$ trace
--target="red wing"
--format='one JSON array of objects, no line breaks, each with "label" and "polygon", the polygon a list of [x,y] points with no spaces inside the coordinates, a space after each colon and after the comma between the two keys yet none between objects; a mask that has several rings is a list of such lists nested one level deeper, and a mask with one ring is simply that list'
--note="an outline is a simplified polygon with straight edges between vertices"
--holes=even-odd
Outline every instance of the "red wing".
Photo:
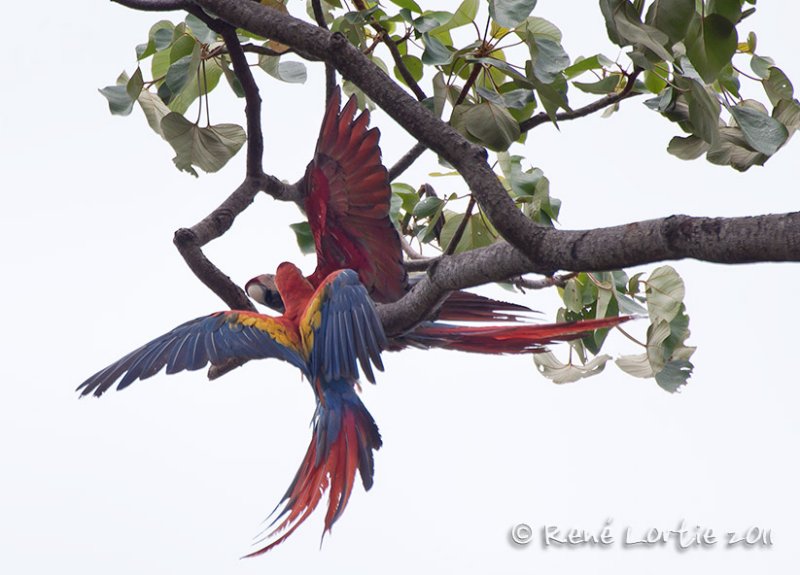
[{"label": "red wing", "polygon": [[382,164],[379,143],[380,132],[375,128],[368,130],[369,112],[365,111],[355,118],[356,100],[352,96],[340,113],[340,94],[338,89],[329,101],[314,157],[306,172],[307,194],[304,205],[315,240],[318,262],[316,272],[308,279],[317,287],[331,272],[345,268],[354,269],[374,300],[382,302],[396,301],[405,293],[407,277],[402,262],[402,254],[399,236],[390,219],[391,189],[386,168]]}]

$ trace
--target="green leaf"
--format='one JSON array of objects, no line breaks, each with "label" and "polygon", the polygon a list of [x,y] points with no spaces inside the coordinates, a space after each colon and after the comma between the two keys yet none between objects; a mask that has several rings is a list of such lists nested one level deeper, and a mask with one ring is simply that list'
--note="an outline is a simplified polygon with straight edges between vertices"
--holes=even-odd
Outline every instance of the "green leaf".
[{"label": "green leaf", "polygon": [[697,19],[693,21],[687,34],[686,46],[688,57],[694,67],[706,83],[714,83],[722,69],[729,64],[736,50],[738,39],[736,28],[729,20],[718,14],[711,14],[702,19]]},{"label": "green leaf", "polygon": [[196,166],[207,172],[215,172],[222,168],[238,151],[246,141],[246,133],[242,127],[234,124],[221,124],[201,128],[174,111],[163,117],[161,124],[162,134],[176,152],[176,156],[173,160],[178,168],[197,176],[197,172],[191,166]]},{"label": "green leaf", "polygon": [[445,11],[425,11],[423,15],[411,21],[414,28],[420,34],[428,32],[445,24],[453,18],[453,14]]},{"label": "green leaf", "polygon": [[107,100],[111,114],[125,116],[129,115],[133,108],[134,100],[130,98],[125,85],[117,85],[115,86],[108,86],[98,90]]},{"label": "green leaf", "polygon": [[185,20],[186,26],[190,29],[195,38],[202,44],[210,44],[217,39],[217,33],[212,30],[201,20],[192,14],[188,14]]},{"label": "green leaf", "polygon": [[400,7],[418,13],[422,13],[422,11],[418,4],[412,0],[391,0],[391,2]]},{"label": "green leaf", "polygon": [[303,254],[314,254],[316,250],[314,238],[308,221],[304,221],[298,223],[290,224],[290,228],[294,231],[298,246]]},{"label": "green leaf", "polygon": [[493,20],[502,26],[508,28],[513,28],[519,24],[529,16],[536,4],[536,0],[489,0],[489,13]]},{"label": "green leaf", "polygon": [[563,289],[562,298],[567,309],[573,313],[580,314],[583,309],[583,300],[582,287],[575,277],[566,283]]},{"label": "green leaf", "polygon": [[578,82],[573,82],[573,85],[584,92],[598,95],[607,94],[615,92],[622,78],[622,74],[614,74],[595,82],[590,83]]},{"label": "green leaf", "polygon": [[644,83],[646,88],[651,92],[658,95],[668,85],[663,71],[654,69],[655,70],[646,70],[644,73]]},{"label": "green leaf", "polygon": [[234,93],[238,98],[245,98],[245,93],[240,81],[234,73],[230,67],[230,65],[226,62],[222,68],[221,68],[226,80]]},{"label": "green leaf", "polygon": [[658,385],[670,393],[674,393],[678,391],[686,385],[693,369],[692,363],[687,360],[673,360],[666,363],[662,370],[655,374],[655,378]]},{"label": "green leaf", "polygon": [[608,355],[598,355],[584,365],[576,365],[572,363],[565,364],[558,360],[551,352],[535,353],[533,358],[538,371],[544,376],[557,384],[570,383],[599,374],[604,370],[606,364],[611,357]]},{"label": "green leaf", "polygon": [[521,24],[516,27],[515,32],[523,41],[529,33],[537,37],[549,39],[557,43],[561,43],[563,35],[560,29],[553,23],[543,18],[534,16],[530,16],[524,20]]},{"label": "green leaf", "polygon": [[391,186],[393,197],[396,196],[401,198],[402,205],[402,209],[411,214],[414,208],[420,200],[420,198],[416,191],[409,185],[404,183],[393,182]]},{"label": "green leaf", "polygon": [[709,144],[699,137],[695,135],[691,135],[687,137],[673,137],[670,141],[667,150],[669,153],[683,160],[693,160],[698,158],[709,150]]},{"label": "green leaf", "polygon": [[752,100],[746,100],[733,107],[729,107],[729,110],[740,127],[747,142],[753,149],[768,156],[773,155],[788,139],[789,133],[785,126],[777,120],[768,115],[760,104]]},{"label": "green leaf", "polygon": [[194,38],[188,35],[182,35],[174,42],[169,50],[169,60],[171,64],[188,55],[193,54],[196,50],[199,57],[199,47]]},{"label": "green leaf", "polygon": [[[495,239],[492,230],[487,228],[485,218],[479,214],[472,214],[466,224],[460,240],[455,249],[455,253],[462,253],[476,248],[491,245]],[[443,249],[449,245],[466,214],[458,214],[445,211],[445,223],[442,228],[439,240]]]},{"label": "green leaf", "polygon": [[186,87],[187,83],[195,80],[197,72],[197,62],[193,62],[193,56],[190,54],[175,61],[169,68],[166,75],[165,83],[172,94],[177,94]]},{"label": "green leaf", "polygon": [[157,133],[163,136],[161,129],[161,121],[170,111],[166,104],[155,94],[144,89],[139,95],[137,101],[140,105],[144,113],[149,126]]},{"label": "green leaf", "polygon": [[662,266],[653,271],[646,281],[647,307],[651,322],[662,320],[669,322],[679,313],[685,294],[685,288],[683,280],[671,266]]},{"label": "green leaf", "polygon": [[780,100],[791,100],[794,95],[792,83],[782,70],[777,67],[773,66],[769,68],[769,77],[761,81],[765,90],[773,106],[777,105]]},{"label": "green leaf", "polygon": [[[418,82],[423,78],[423,65],[421,61],[418,57],[411,55],[406,55],[401,57],[401,60],[405,67],[409,72],[414,80]],[[397,66],[394,66],[394,74],[397,79],[405,84],[406,83]]]},{"label": "green leaf", "polygon": [[453,54],[450,50],[435,37],[426,32],[421,35],[425,49],[421,58],[422,63],[429,65],[444,65],[451,61]]},{"label": "green leaf", "polygon": [[597,54],[588,58],[577,58],[575,62],[564,70],[564,73],[568,79],[575,77],[586,71],[598,69],[602,69],[613,64],[613,62],[601,54]]},{"label": "green leaf", "polygon": [[129,81],[127,74],[123,71],[117,79],[117,84],[99,89],[99,92],[107,99],[110,112],[114,115],[120,115],[125,116],[129,115],[133,108],[134,100],[130,95],[127,88]]},{"label": "green leaf", "polygon": [[[667,34],[652,26],[642,23],[637,10],[628,2],[601,0],[601,8],[608,20],[609,15],[613,20],[613,24],[616,40],[611,39],[620,46],[631,45],[635,47],[640,46],[646,48],[656,55],[659,59],[669,62],[673,62],[673,55],[664,47],[670,42]],[[611,5],[608,16],[604,5]],[[608,32],[611,34],[611,27]]]},{"label": "green leaf", "polygon": [[456,107],[451,118],[451,123],[469,138],[494,151],[501,151],[505,150],[520,137],[520,128],[517,122],[506,109],[488,101],[473,105],[463,104]]},{"label": "green leaf", "polygon": [[763,165],[769,156],[754,151],[746,140],[742,131],[739,127],[726,127],[720,129],[720,138],[708,151],[706,158],[709,162],[720,165],[729,165],[739,171],[745,171],[754,165]]},{"label": "green leaf", "polygon": [[169,106],[170,110],[183,114],[187,111],[189,107],[200,95],[202,88],[202,93],[209,92],[213,90],[217,85],[222,74],[222,70],[216,60],[207,60],[204,66],[199,67],[199,73],[194,76],[193,81],[188,82],[184,88],[177,95],[173,95],[169,101]]},{"label": "green leaf", "polygon": [[149,35],[150,40],[153,42],[153,47],[155,51],[160,51],[169,47],[173,43],[175,25],[171,22],[166,20],[162,20],[153,25],[150,30]]},{"label": "green leaf", "polygon": [[786,127],[790,134],[800,129],[800,103],[796,100],[780,100],[773,111],[773,117],[780,122]]},{"label": "green leaf", "polygon": [[415,218],[422,219],[431,216],[443,207],[444,201],[439,198],[431,196],[432,197],[427,197],[421,200],[414,206],[412,214]]},{"label": "green leaf", "polygon": [[281,61],[281,56],[270,56],[260,55],[258,66],[272,76],[282,81],[289,83],[305,83],[307,76],[307,71],[305,65],[299,62],[289,61]]},{"label": "green leaf", "polygon": [[635,377],[644,378],[650,378],[654,376],[653,369],[648,360],[647,353],[621,356],[614,361],[620,369],[626,373]]},{"label": "green leaf", "polygon": [[771,58],[758,56],[754,54],[751,60],[750,65],[755,74],[763,80],[769,78],[770,72],[770,68],[774,66],[774,62]]},{"label": "green leaf", "polygon": [[137,67],[136,71],[127,83],[126,86],[126,90],[130,98],[134,100],[138,97],[144,86],[143,77],[141,69]]},{"label": "green leaf", "polygon": [[533,91],[528,89],[517,89],[502,93],[502,94],[483,87],[478,87],[477,92],[484,98],[500,106],[507,108],[522,109],[530,103],[535,101],[535,97]]},{"label": "green leaf", "polygon": [[552,84],[561,74],[565,68],[569,65],[570,61],[569,57],[559,43],[550,39],[538,37],[529,33],[526,39],[530,52],[533,65],[533,73],[540,81],[546,84]]},{"label": "green leaf", "polygon": [[695,14],[695,0],[654,0],[648,9],[645,21],[648,24],[653,26],[666,34],[669,38],[671,43],[674,44],[684,38],[690,23]]},{"label": "green leaf", "polygon": [[453,29],[461,27],[472,23],[475,19],[477,15],[479,4],[479,0],[463,0],[459,7],[453,15],[448,21],[432,30],[432,33],[439,35]]},{"label": "green leaf", "polygon": [[690,92],[687,97],[689,117],[694,129],[694,133],[710,144],[712,144],[717,140],[719,132],[719,127],[720,105],[715,95],[710,94],[704,85],[691,79]]},{"label": "green leaf", "polygon": [[707,12],[709,14],[717,14],[725,18],[732,24],[737,24],[742,16],[742,12],[741,8],[742,2],[741,0],[709,0]]}]

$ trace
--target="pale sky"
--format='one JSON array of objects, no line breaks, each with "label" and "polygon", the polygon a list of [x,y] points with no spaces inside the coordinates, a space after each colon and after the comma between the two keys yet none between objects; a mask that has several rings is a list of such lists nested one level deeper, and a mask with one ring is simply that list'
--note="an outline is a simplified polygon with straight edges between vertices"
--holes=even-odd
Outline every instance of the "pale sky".
[{"label": "pale sky", "polygon": [[[170,242],[175,229],[196,224],[234,189],[243,174],[243,155],[218,174],[193,178],[173,168],[171,148],[150,130],[138,108],[129,118],[112,117],[97,90],[136,65],[133,49],[160,16],[136,13],[114,4],[78,1],[29,10],[15,2],[6,9],[6,83],[0,95],[0,139],[4,201],[0,216],[0,248],[5,270],[0,295],[7,321],[0,407],[0,571],[7,573],[254,573],[300,571],[407,573],[412,570],[470,573],[793,573],[799,561],[800,471],[795,461],[800,431],[794,337],[800,267],[791,263],[729,267],[686,261],[671,263],[686,280],[695,373],[682,394],[668,395],[651,380],[632,379],[610,364],[601,376],[557,387],[537,374],[531,359],[412,351],[385,355],[386,372],[361,396],[380,427],[385,446],[376,454],[375,486],[367,493],[358,483],[347,510],[319,548],[324,513],[319,510],[282,546],[259,559],[239,560],[290,483],[307,447],[314,398],[297,370],[276,361],[254,362],[210,384],[202,372],[156,377],[97,399],[78,400],[74,387],[103,366],[186,320],[222,309],[220,301],[194,278]],[[673,214],[735,216],[796,210],[799,145],[796,138],[764,166],[742,174],[701,161],[684,162],[667,155],[665,146],[678,129],[636,101],[628,101],[618,115],[538,128],[513,152],[525,155],[550,178],[552,194],[564,202],[560,224],[565,229],[611,225]],[[300,178],[313,150],[322,110],[322,66],[313,63],[306,86],[286,85],[261,76],[268,172],[290,181]],[[287,224],[301,220],[297,208],[261,196],[226,236],[207,247],[207,255],[238,283],[292,259],[310,273],[314,259],[300,257]],[[759,54],[771,56],[797,84],[800,80],[796,33],[800,10],[796,3],[763,2],[742,29],[759,33]],[[770,528],[774,546],[750,549],[721,543],[680,553],[673,547],[624,546],[624,533],[676,528],[682,519],[718,533]],[[566,3],[540,0],[535,13],[560,25],[570,57],[603,52],[614,59],[596,2]],[[512,526],[526,522],[538,536],[545,525],[599,532],[609,518],[615,542],[607,547],[543,548],[539,540],[521,548],[510,541]],[[440,192],[464,191],[460,179],[431,179],[426,173],[441,170],[429,153],[403,180],[415,186],[430,180]],[[414,143],[378,112],[384,158],[390,165]],[[212,122],[244,122],[240,103],[220,88],[212,94]],[[559,302],[553,293],[532,293],[521,300],[553,319]],[[604,347],[612,356],[637,351],[617,333]],[[642,337],[645,324],[630,329]]]}]

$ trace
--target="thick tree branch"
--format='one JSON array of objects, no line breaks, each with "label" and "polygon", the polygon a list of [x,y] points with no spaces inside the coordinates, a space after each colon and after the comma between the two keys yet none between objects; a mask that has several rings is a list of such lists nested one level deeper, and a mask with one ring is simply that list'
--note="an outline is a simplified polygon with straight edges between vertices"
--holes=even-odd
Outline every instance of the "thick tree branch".
[{"label": "thick tree branch", "polygon": [[800,261],[800,212],[785,214],[732,218],[709,218],[680,215],[591,230],[560,230],[542,227],[542,238],[532,260],[506,242],[498,242],[485,248],[442,258],[428,268],[428,276],[415,285],[411,293],[396,303],[378,306],[386,332],[393,335],[405,332],[424,320],[446,292],[508,279],[526,273],[537,273],[550,276],[557,270],[576,271],[605,271],[658,262],[690,258],[710,262],[729,264],[768,262]]},{"label": "thick tree branch", "polygon": [[144,11],[164,11],[187,10],[193,3],[187,0],[113,0],[111,1],[129,8]]},{"label": "thick tree branch", "polygon": [[[766,261],[800,261],[800,213],[742,218],[697,218],[677,216],[594,230],[562,231],[534,224],[518,210],[487,163],[485,151],[465,140],[461,135],[429,113],[344,38],[256,3],[231,0],[196,0],[195,4],[203,7],[233,25],[276,40],[333,64],[345,78],[353,82],[424,146],[441,155],[461,173],[481,208],[508,243],[500,242],[486,248],[442,258],[430,265],[427,277],[416,285],[410,294],[394,304],[380,306],[380,313],[388,334],[403,333],[424,319],[449,291],[506,279],[530,272],[552,276],[557,270],[578,271],[601,271],[669,260],[688,258],[727,264]],[[225,208],[221,207],[190,231],[192,242],[201,245],[227,229]],[[631,86],[619,93],[564,115],[561,119],[570,119],[591,113],[631,95]],[[249,203],[257,190],[246,182],[232,196]],[[274,196],[296,200],[296,189],[286,185]],[[143,2],[151,8],[163,3]],[[629,86],[633,85],[634,73],[629,78]],[[179,236],[175,243],[185,243]]]}]

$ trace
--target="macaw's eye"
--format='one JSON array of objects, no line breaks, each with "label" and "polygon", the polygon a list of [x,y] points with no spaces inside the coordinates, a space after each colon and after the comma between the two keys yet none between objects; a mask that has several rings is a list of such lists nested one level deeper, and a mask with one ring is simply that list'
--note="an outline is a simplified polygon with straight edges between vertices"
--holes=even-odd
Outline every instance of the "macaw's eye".
[{"label": "macaw's eye", "polygon": [[265,289],[263,293],[263,304],[275,311],[281,313],[285,313],[285,306],[283,301],[280,295],[277,290]]}]

